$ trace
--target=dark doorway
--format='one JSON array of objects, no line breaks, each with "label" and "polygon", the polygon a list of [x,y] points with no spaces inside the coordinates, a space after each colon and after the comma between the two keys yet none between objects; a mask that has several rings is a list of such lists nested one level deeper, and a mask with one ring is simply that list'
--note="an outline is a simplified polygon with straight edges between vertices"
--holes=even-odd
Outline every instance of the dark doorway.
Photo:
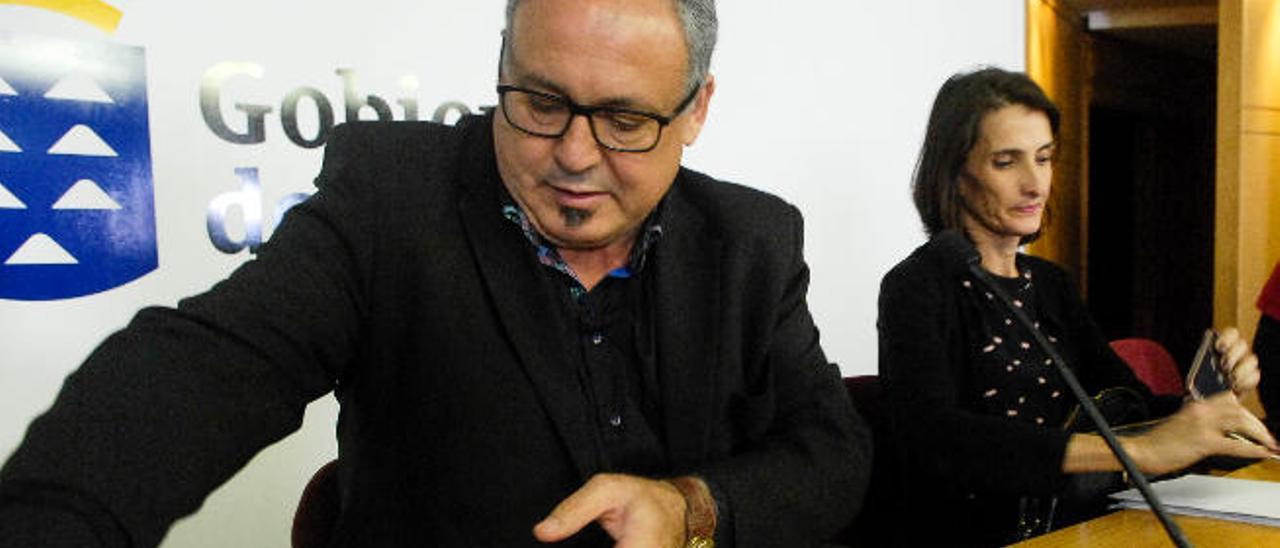
[{"label": "dark doorway", "polygon": [[1145,337],[1162,342],[1185,369],[1204,329],[1212,325],[1213,273],[1216,52],[1211,43],[1207,51],[1172,50],[1107,35],[1095,35],[1089,129],[1088,247],[1087,290],[1089,308],[1108,338]]}]

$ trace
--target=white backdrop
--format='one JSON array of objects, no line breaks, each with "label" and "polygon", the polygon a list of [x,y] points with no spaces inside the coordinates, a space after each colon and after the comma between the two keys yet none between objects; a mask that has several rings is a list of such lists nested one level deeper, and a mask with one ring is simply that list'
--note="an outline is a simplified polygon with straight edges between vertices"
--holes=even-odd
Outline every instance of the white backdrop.
[{"label": "white backdrop", "polygon": [[[325,97],[338,121],[345,119],[343,69],[350,69],[360,96],[373,94],[387,101],[397,119],[404,119],[403,98],[416,100],[421,118],[431,118],[438,106],[454,101],[472,110],[491,104],[503,3],[367,0],[363,2],[303,1],[154,2],[114,0],[123,17],[111,33],[66,15],[36,8],[0,5],[0,35],[19,32],[83,42],[138,46],[145,50],[159,268],[122,287],[83,297],[44,301],[0,300],[0,459],[17,446],[28,422],[51,402],[63,378],[110,332],[124,325],[137,309],[148,304],[172,304],[182,296],[202,290],[249,257],[247,250],[229,254],[215,248],[206,229],[207,210],[221,196],[241,190],[236,168],[258,168],[265,237],[277,203],[293,192],[309,192],[323,149],[298,147],[286,137],[280,104],[294,89],[313,88]],[[933,93],[948,74],[985,63],[1021,70],[1024,63],[1024,6],[1022,0],[913,1],[733,0],[720,3],[721,41],[712,65],[719,84],[706,130],[685,158],[690,167],[779,194],[800,207],[807,218],[807,256],[813,272],[809,300],[829,356],[848,376],[876,371],[875,302],[881,274],[923,240],[908,194],[909,178]],[[334,453],[335,404],[327,397],[311,406],[302,431],[259,455],[244,472],[213,494],[198,515],[178,523],[165,541],[165,547],[287,547],[290,516],[307,476]],[[220,84],[221,113],[232,132],[247,132],[247,117],[234,104],[269,106],[261,144],[235,144],[216,137],[199,110],[202,81],[215,66],[230,76]],[[319,124],[313,99],[299,101],[297,126],[303,138],[315,137]],[[244,211],[231,207],[225,222],[230,240],[244,240]],[[0,117],[0,129],[23,120]]]}]

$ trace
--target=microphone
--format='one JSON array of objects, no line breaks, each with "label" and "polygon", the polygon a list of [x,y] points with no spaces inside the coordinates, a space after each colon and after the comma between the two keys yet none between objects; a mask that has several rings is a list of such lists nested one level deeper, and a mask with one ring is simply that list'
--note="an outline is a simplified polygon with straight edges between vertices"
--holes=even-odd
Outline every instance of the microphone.
[{"label": "microphone", "polygon": [[1014,305],[1012,299],[981,265],[981,257],[975,246],[958,229],[947,229],[934,237],[931,243],[940,247],[947,261],[964,267],[999,300],[1032,335],[1037,344],[1047,355],[1081,407],[1096,426],[1098,431],[1163,526],[1171,541],[1180,548],[1189,548],[1191,545],[1179,527],[1172,519],[1129,454],[1124,450],[1110,427],[1065,361],[1022,308]]},{"label": "microphone", "polygon": [[959,229],[946,229],[932,238],[929,244],[939,247],[944,257],[950,262],[969,268],[980,263],[981,256],[976,248]]}]

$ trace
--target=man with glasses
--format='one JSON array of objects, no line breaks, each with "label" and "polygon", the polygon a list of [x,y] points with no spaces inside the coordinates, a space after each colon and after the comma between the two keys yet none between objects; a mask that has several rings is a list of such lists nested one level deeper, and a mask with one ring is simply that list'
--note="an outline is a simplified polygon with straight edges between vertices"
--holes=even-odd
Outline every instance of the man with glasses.
[{"label": "man with glasses", "polygon": [[509,0],[495,114],[461,120],[455,127],[424,124],[358,123],[335,129],[314,197],[295,208],[256,258],[206,294],[184,300],[176,309],[149,309],[99,347],[0,473],[0,546],[154,546],[175,519],[191,512],[257,450],[297,428],[305,404],[333,389],[343,408],[338,428],[341,508],[329,546],[517,546],[551,542],[566,546],[811,546],[848,523],[860,503],[870,461],[869,437],[846,397],[837,368],[825,361],[807,305],[800,213],[777,198],[680,168],[682,151],[700,132],[716,84],[707,71],[717,28],[713,0]]}]

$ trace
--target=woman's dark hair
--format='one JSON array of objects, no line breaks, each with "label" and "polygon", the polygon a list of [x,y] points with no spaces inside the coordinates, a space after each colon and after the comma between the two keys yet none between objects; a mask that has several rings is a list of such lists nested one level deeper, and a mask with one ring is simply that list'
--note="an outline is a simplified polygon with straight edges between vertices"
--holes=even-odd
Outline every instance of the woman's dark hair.
[{"label": "woman's dark hair", "polygon": [[[927,235],[931,237],[949,228],[964,230],[961,223],[962,199],[959,189],[961,174],[970,152],[978,140],[981,121],[986,114],[1010,105],[1020,105],[1047,114],[1054,137],[1058,135],[1060,116],[1058,108],[1026,74],[989,67],[970,72],[953,75],[940,88],[932,108],[926,134],[915,169],[912,186],[913,199]],[[1022,243],[1033,241],[1038,233],[1024,237]]]}]

